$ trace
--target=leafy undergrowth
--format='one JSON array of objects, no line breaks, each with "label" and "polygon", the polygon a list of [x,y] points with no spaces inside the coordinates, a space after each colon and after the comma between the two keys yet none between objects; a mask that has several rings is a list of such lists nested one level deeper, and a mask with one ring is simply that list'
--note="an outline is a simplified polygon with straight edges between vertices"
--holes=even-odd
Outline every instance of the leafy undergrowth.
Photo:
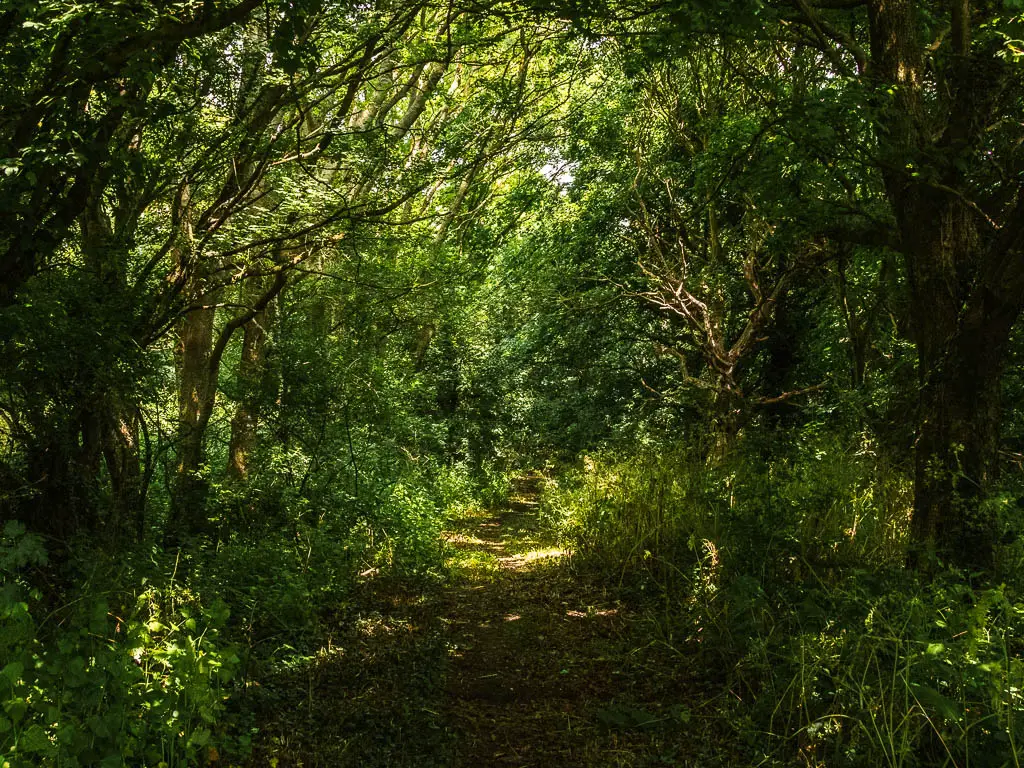
[{"label": "leafy undergrowth", "polygon": [[260,729],[250,766],[301,766],[664,766],[730,763],[729,746],[711,741],[703,708],[715,697],[665,643],[652,643],[641,611],[618,598],[598,579],[584,578],[536,522],[535,478],[522,479],[511,502],[494,511],[471,510],[448,525],[449,579],[428,584],[368,578],[347,608],[325,618],[321,650],[295,664],[280,662],[273,673],[248,685],[246,705],[254,712]]},{"label": "leafy undergrowth", "polygon": [[[491,510],[470,507],[446,526],[447,564],[444,578],[403,582],[370,574],[344,608],[323,616],[319,651],[276,663],[273,673],[250,683],[246,694],[260,730],[250,766],[267,766],[749,766],[1016,766],[1020,756],[1020,603],[1001,588],[975,591],[961,581],[936,579],[926,591],[909,574],[848,572],[845,582],[821,573],[760,585],[735,564],[728,573],[712,543],[693,553],[693,572],[669,589],[644,567],[612,568],[598,557],[561,550],[560,538],[538,520],[538,477],[520,478],[510,501]],[[638,563],[655,568],[661,554],[652,541]]]},{"label": "leafy undergrowth", "polygon": [[[670,649],[707,689],[701,707],[704,743],[714,746],[700,765],[806,766],[816,768],[932,768],[1018,768],[1024,761],[1024,617],[1018,548],[1001,551],[1003,581],[939,566],[927,577],[904,567],[905,553],[893,533],[902,495],[862,497],[863,467],[766,466],[735,456],[719,465],[689,464],[678,457],[636,456],[623,460],[585,457],[577,474],[568,473],[546,486],[542,512],[583,564],[615,582],[620,595],[636,595],[649,618],[645,633],[658,648]],[[691,693],[666,691],[664,701],[694,704]]]}]

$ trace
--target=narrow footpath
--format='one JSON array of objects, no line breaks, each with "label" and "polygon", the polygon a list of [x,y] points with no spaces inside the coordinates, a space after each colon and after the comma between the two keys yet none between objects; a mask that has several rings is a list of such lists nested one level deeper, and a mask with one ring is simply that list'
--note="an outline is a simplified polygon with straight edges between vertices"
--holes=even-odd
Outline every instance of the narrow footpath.
[{"label": "narrow footpath", "polygon": [[457,735],[455,766],[497,765],[535,766],[615,764],[607,750],[615,745],[600,745],[593,737],[594,711],[615,697],[620,632],[624,608],[602,593],[575,582],[562,559],[566,555],[538,532],[535,507],[538,478],[522,478],[509,504],[494,514],[467,517],[448,538],[464,561],[476,567],[462,568],[462,579],[446,596],[446,613],[450,618],[451,662],[446,683],[446,721]]},{"label": "narrow footpath", "polygon": [[640,618],[602,587],[574,573],[562,552],[537,524],[538,476],[519,478],[509,502],[497,510],[469,512],[451,524],[445,535],[450,554],[450,579],[425,594],[411,586],[369,583],[357,602],[358,616],[339,614],[329,637],[314,659],[258,684],[256,749],[248,765],[261,768],[415,767],[485,768],[489,766],[535,767],[696,765],[690,726],[690,710],[676,702],[692,684],[677,656],[652,642],[637,647],[633,631]]}]

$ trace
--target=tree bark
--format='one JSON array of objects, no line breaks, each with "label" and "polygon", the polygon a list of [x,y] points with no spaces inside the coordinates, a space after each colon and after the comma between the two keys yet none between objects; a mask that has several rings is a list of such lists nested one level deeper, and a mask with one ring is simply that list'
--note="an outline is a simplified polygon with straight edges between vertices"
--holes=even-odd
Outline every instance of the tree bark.
[{"label": "tree bark", "polygon": [[891,195],[899,205],[897,210],[910,279],[913,336],[918,350],[919,411],[915,453],[915,496],[912,535],[919,559],[921,550],[937,553],[965,566],[988,567],[991,563],[996,535],[995,521],[983,514],[982,503],[998,473],[998,440],[1000,420],[999,385],[1010,328],[993,317],[964,317],[966,279],[963,274],[980,261],[978,232],[972,211],[946,193],[910,187]]},{"label": "tree bark", "polygon": [[111,486],[111,515],[115,524],[110,532],[114,537],[126,532],[136,539],[141,538],[144,532],[147,477],[143,474],[139,439],[141,416],[137,413],[131,413],[127,408],[119,407],[108,410],[104,433],[103,455]]},{"label": "tree bark", "polygon": [[216,312],[213,297],[207,296],[203,307],[191,311],[180,320],[176,356],[178,375],[178,457],[174,495],[174,520],[171,526],[183,532],[200,533],[206,529],[206,504],[207,482],[201,471],[205,460],[204,439],[205,427],[215,402],[216,382],[211,375],[211,360]]},{"label": "tree bark", "polygon": [[207,303],[187,314],[181,322],[177,357],[179,375],[179,448],[172,534],[177,536],[210,533],[207,511],[208,483],[202,472],[205,459],[205,434],[215,406],[221,361],[233,334],[267,309],[284,288],[290,273],[288,268],[300,262],[304,256],[300,253],[289,262],[280,265],[275,269],[271,285],[260,293],[251,306],[226,322],[219,331],[215,332],[215,299],[209,294],[203,299]]},{"label": "tree bark", "polygon": [[873,74],[892,97],[880,116],[884,182],[900,234],[900,247],[907,269],[911,299],[911,332],[918,351],[918,422],[916,439],[911,563],[929,567],[934,555],[965,568],[988,568],[993,564],[998,522],[983,503],[998,475],[998,449],[1001,414],[1000,384],[1010,333],[1022,307],[1020,233],[1014,238],[1009,217],[1001,229],[970,199],[971,185],[967,174],[1002,91],[1000,63],[984,52],[969,60],[968,8],[961,2],[954,3],[954,63],[947,74],[952,98],[945,109],[925,104],[922,44],[917,38],[918,9],[912,0],[871,0],[869,11]]},{"label": "tree bark", "polygon": [[[257,444],[257,428],[260,415],[260,409],[267,383],[266,356],[270,329],[274,323],[276,303],[272,301],[245,325],[238,376],[241,387],[241,395],[232,420],[227,471],[229,479],[242,482],[248,479],[250,459]],[[258,293],[250,298],[254,303],[264,288],[260,287]]]}]

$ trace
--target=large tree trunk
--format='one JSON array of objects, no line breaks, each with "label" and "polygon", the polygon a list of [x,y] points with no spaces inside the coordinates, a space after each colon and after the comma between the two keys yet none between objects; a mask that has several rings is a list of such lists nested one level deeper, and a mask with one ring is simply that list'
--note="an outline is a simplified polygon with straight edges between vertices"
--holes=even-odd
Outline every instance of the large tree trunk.
[{"label": "large tree trunk", "polygon": [[1000,417],[1000,382],[1009,336],[1022,304],[1019,226],[1010,220],[997,226],[971,198],[974,192],[968,174],[1001,95],[1005,69],[990,53],[971,54],[968,3],[953,3],[953,63],[945,73],[948,103],[925,99],[926,76],[917,5],[911,0],[872,0],[869,6],[873,74],[892,101],[880,112],[879,138],[886,191],[896,217],[911,293],[911,330],[918,351],[919,403],[916,443],[911,561],[927,566],[933,553],[964,568],[987,568],[992,566],[998,523],[983,503],[997,476]]},{"label": "large tree trunk", "polygon": [[963,274],[979,262],[978,237],[972,214],[960,201],[942,193],[918,190],[911,200],[902,200],[905,219],[901,228],[909,265],[914,337],[918,352],[919,406],[915,458],[915,494],[912,537],[918,559],[922,550],[939,554],[963,566],[986,567],[991,566],[997,532],[995,521],[982,504],[998,474],[998,446],[1001,417],[1000,384],[1004,359],[1015,312],[1009,307],[971,312]]}]

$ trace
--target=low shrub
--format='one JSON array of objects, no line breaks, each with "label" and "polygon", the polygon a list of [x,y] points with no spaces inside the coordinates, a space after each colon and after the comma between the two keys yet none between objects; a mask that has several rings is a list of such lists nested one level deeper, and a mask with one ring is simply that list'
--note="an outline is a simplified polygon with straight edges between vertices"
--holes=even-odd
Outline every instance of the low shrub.
[{"label": "low shrub", "polygon": [[6,661],[0,673],[0,757],[12,768],[42,765],[79,766],[184,766],[216,761],[219,748],[243,749],[245,739],[229,736],[221,717],[231,681],[240,663],[236,647],[220,638],[230,611],[221,599],[204,603],[199,596],[172,578],[158,585],[141,576],[138,590],[120,589],[117,585],[132,579],[108,579],[112,563],[104,563],[77,589],[65,595],[66,603],[50,608],[40,590],[31,586],[29,571],[46,563],[42,543],[16,523],[6,523],[0,542],[0,570],[5,578],[0,600],[0,657]]}]

